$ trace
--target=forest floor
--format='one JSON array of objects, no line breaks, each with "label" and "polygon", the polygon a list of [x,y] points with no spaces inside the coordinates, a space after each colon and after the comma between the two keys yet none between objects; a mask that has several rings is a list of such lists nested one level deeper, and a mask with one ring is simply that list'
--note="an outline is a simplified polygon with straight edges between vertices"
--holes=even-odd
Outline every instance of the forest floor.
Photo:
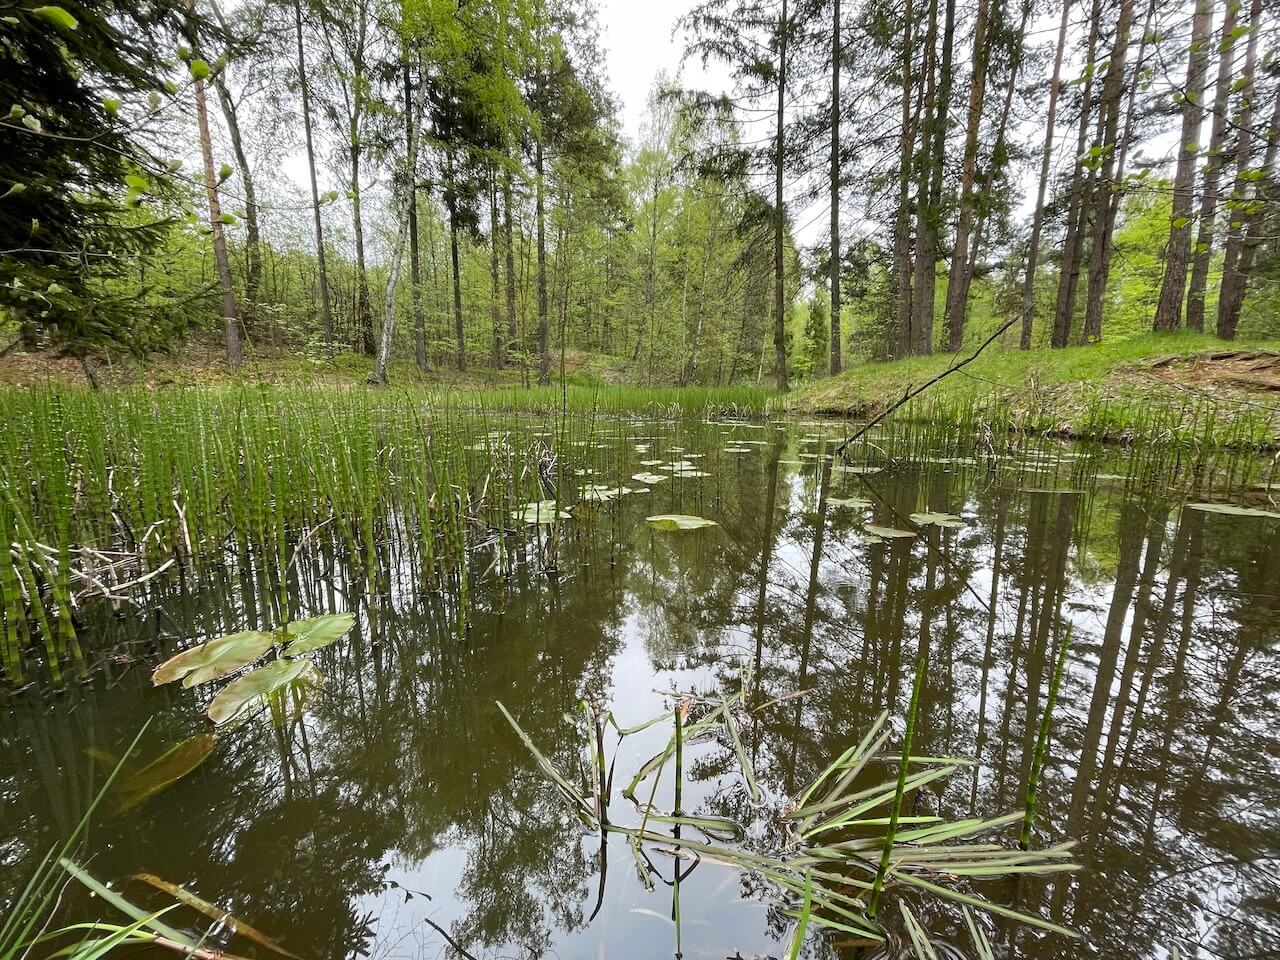
[{"label": "forest floor", "polygon": [[[1226,406],[1244,405],[1274,411],[1274,418],[1280,427],[1280,341],[1225,343],[1209,335],[1181,332],[1170,334],[1149,334],[1126,340],[1055,350],[1046,349],[1027,351],[990,349],[928,390],[929,396],[961,400],[1001,396],[1017,408],[1044,410],[1061,409],[1065,420],[1086,396],[1092,405],[1101,396],[1121,403],[1180,404],[1190,399],[1219,400]],[[858,364],[834,378],[824,378],[799,387],[787,404],[790,410],[807,414],[865,417],[875,415],[913,386],[924,383],[954,363],[958,357],[944,354],[887,362]]]},{"label": "forest floor", "polygon": [[[1270,415],[1280,438],[1280,341],[1224,343],[1208,335],[1178,332],[1057,350],[989,349],[972,362],[927,390],[927,398],[959,404],[997,399],[1013,410],[1061,420],[1065,425],[1102,403],[1134,407],[1175,407],[1216,400],[1226,419],[1245,411],[1253,417]],[[956,356],[942,354],[886,362],[855,362],[841,375],[798,384],[781,405],[793,414],[850,417],[870,417],[957,361]],[[94,367],[103,386],[143,385],[151,388],[224,384],[230,380],[216,340],[188,342],[179,352],[151,356],[144,362],[131,357],[98,357]],[[371,370],[371,358],[347,353],[327,362],[296,355],[260,356],[247,359],[238,381],[283,386],[315,383],[351,388],[365,383]],[[488,357],[476,357],[481,365],[463,373],[439,365],[423,376],[408,357],[391,362],[391,385],[463,390],[526,385],[534,381],[537,372],[516,367],[495,371],[486,366]],[[87,385],[84,371],[77,359],[47,351],[29,353],[13,350],[0,358],[0,386],[29,386],[49,382],[77,386]],[[618,359],[574,350],[566,355],[567,382],[578,387],[622,383],[627,379]],[[553,358],[553,377],[559,380],[558,358]]]}]

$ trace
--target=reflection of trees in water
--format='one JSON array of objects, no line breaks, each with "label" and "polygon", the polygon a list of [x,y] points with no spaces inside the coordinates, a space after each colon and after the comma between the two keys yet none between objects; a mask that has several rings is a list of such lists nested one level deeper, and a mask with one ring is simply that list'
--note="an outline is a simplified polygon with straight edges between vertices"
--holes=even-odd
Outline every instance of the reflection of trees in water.
[{"label": "reflection of trees in water", "polygon": [[[808,694],[753,713],[741,732],[758,777],[773,793],[763,814],[749,803],[728,742],[710,745],[688,772],[704,784],[702,810],[752,824],[749,842],[764,849],[778,841],[768,809],[807,781],[887,706],[901,714],[915,656],[928,656],[917,753],[978,756],[983,766],[918,801],[920,811],[993,814],[1019,805],[1054,650],[1069,620],[1076,629],[1036,825],[1043,839],[1082,838],[1087,872],[1074,880],[984,884],[981,891],[1078,926],[1103,957],[1143,955],[1209,925],[1206,950],[1235,957],[1266,952],[1280,931],[1275,856],[1278,850],[1275,714],[1279,546],[1272,527],[1095,490],[1086,495],[1025,492],[1005,479],[933,465],[862,477],[777,462],[787,448],[778,435],[756,455],[723,460],[714,477],[623,501],[574,534],[555,584],[522,565],[507,584],[504,616],[495,586],[478,578],[492,557],[478,558],[465,611],[454,580],[429,581],[403,546],[382,546],[386,570],[365,590],[331,575],[344,570],[327,546],[307,554],[294,571],[296,597],[304,610],[355,609],[361,638],[319,655],[327,687],[313,698],[305,722],[280,731],[262,722],[231,732],[206,766],[131,817],[93,826],[97,870],[111,877],[142,868],[193,886],[308,955],[336,957],[370,947],[376,923],[361,905],[382,892],[384,863],[412,869],[446,847],[465,850],[461,874],[431,896],[459,901],[453,936],[478,953],[516,944],[541,955],[584,922],[594,900],[595,857],[492,705],[500,698],[561,770],[578,771],[582,738],[566,715],[587,690],[603,691],[626,629],[636,629],[653,663],[706,670],[734,689],[742,658],[755,660],[756,705],[803,688]],[[146,714],[159,711],[149,751],[198,728],[194,691],[149,688],[144,670],[108,664],[92,683],[50,706],[34,696],[15,699],[0,726],[0,848],[6,865],[21,866],[79,817],[100,774],[84,746],[126,742]],[[187,592],[160,582],[141,616],[93,623],[127,650],[153,659],[173,646],[172,637],[225,632],[271,614],[270,588],[250,570],[188,570]],[[960,529],[927,528],[918,538],[868,546],[859,535],[865,520],[899,528],[920,508],[974,516]],[[642,524],[644,514],[669,510],[715,516],[723,529],[703,535],[658,535]],[[1062,948],[1000,924],[1001,938],[1034,955]],[[773,909],[765,932],[783,936],[789,920]],[[831,503],[852,495],[874,501],[867,511]],[[608,883],[636,882],[616,861]],[[743,895],[766,894],[752,878],[742,878]]]}]

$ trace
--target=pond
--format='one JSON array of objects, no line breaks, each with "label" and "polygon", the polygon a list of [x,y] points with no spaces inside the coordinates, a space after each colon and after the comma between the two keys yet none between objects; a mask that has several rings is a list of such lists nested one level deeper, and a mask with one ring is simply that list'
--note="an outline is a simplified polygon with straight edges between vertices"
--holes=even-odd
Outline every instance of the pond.
[{"label": "pond", "polygon": [[[723,736],[689,742],[684,758],[684,811],[735,820],[749,848],[776,845],[783,805],[890,709],[898,744],[918,657],[925,660],[912,754],[977,760],[917,793],[903,815],[988,816],[1021,810],[1055,653],[1070,626],[1071,641],[1035,814],[1038,846],[1075,839],[1079,872],[962,881],[980,896],[1079,931],[1079,942],[989,913],[975,912],[999,955],[1033,957],[1261,956],[1280,938],[1280,656],[1280,520],[1188,508],[1174,484],[1134,481],[1133,455],[1042,441],[1001,457],[936,456],[851,471],[829,457],[834,426],[623,420],[596,424],[601,446],[579,439],[578,477],[559,470],[561,497],[585,498],[554,529],[513,515],[503,536],[472,530],[465,577],[428,575],[415,539],[390,522],[374,572],[322,535],[301,546],[289,575],[295,617],[347,610],[357,619],[352,633],[313,655],[324,682],[281,710],[258,709],[219,730],[208,757],[189,773],[128,804],[110,795],[86,833],[82,861],[142,905],[153,903],[140,871],[180,884],[242,918],[300,957],[589,958],[784,956],[794,923],[769,884],[729,863],[655,857],[645,883],[626,837],[586,831],[497,707],[499,700],[556,768],[585,784],[591,749],[581,706],[586,699],[627,727],[672,710],[683,697],[751,687],[738,733],[760,791],[758,802]],[[149,717],[136,766],[182,740],[213,731],[203,714],[218,685],[152,687],[151,669],[191,643],[272,622],[277,590],[260,566],[231,552],[229,560],[155,578],[133,606],[100,602],[83,610],[84,679],[32,685],[0,702],[0,896],[10,896],[44,850],[72,829],[103,779]],[[609,727],[605,751],[618,785],[670,738],[668,721],[619,740]],[[913,895],[909,902],[935,938],[968,947],[955,904]],[[806,955],[861,955],[850,935],[812,929]],[[662,529],[645,518],[669,513],[716,521],[697,529]],[[615,784],[608,808],[610,820],[639,820]],[[238,937],[227,948],[257,958],[273,954]],[[656,787],[655,807],[673,807],[670,775]],[[69,891],[67,909],[97,915],[98,908]],[[673,919],[673,869],[681,869],[679,923]]]}]

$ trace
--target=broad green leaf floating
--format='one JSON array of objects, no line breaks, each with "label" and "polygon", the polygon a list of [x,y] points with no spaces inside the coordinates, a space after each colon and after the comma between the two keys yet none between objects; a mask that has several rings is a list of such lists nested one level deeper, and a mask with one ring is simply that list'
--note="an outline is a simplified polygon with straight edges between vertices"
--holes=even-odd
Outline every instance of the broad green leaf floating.
[{"label": "broad green leaf floating", "polygon": [[49,22],[62,29],[73,30],[78,29],[78,20],[61,6],[51,5],[32,8],[31,13]]},{"label": "broad green leaf floating", "polygon": [[153,672],[152,681],[154,685],[162,685],[182,678],[184,687],[192,687],[224,676],[255,662],[271,647],[275,638],[266,631],[243,631],[222,637],[183,651],[158,666]]},{"label": "broad green leaf floating", "polygon": [[1276,519],[1280,519],[1280,512],[1256,508],[1228,504],[1206,503],[1187,503],[1186,507],[1206,512],[1237,516],[1243,516]]},{"label": "broad green leaf floating", "polygon": [[557,502],[553,500],[542,500],[544,501],[529,502],[521,509],[513,512],[512,517],[528,524],[550,524],[558,520],[571,519],[567,508],[557,511]]},{"label": "broad green leaf floating", "polygon": [[911,513],[910,518],[913,522],[923,526],[928,525],[934,525],[947,528],[954,528],[963,526],[964,520],[959,516],[947,513],[930,512]]},{"label": "broad green leaf floating", "polygon": [[865,532],[874,536],[886,539],[895,538],[911,539],[917,536],[916,532],[872,524],[868,524],[863,528]]},{"label": "broad green leaf floating", "polygon": [[349,613],[324,614],[323,615],[300,621],[291,622],[286,625],[285,632],[291,641],[284,650],[284,656],[293,657],[328,646],[344,636],[353,629],[355,622],[354,615]]},{"label": "broad green leaf floating", "polygon": [[120,786],[122,800],[118,811],[122,812],[135,808],[197,768],[210,756],[216,745],[217,739],[214,734],[204,733],[183,740],[125,779]]},{"label": "broad green leaf floating", "polygon": [[647,518],[647,522],[655,529],[673,531],[693,530],[718,525],[716,521],[689,515],[655,515]]},{"label": "broad green leaf floating", "polygon": [[830,505],[854,508],[863,508],[872,506],[872,501],[863,498],[855,497],[849,497],[845,498],[828,496],[827,501]]},{"label": "broad green leaf floating", "polygon": [[216,725],[221,725],[234,717],[250,702],[299,680],[318,684],[321,678],[319,672],[311,661],[304,659],[280,659],[234,680],[221,691],[210,704],[206,712],[209,719]]},{"label": "broad green leaf floating", "polygon": [[837,464],[833,466],[833,472],[856,475],[870,475],[875,474],[881,471],[883,467],[861,464]]},{"label": "broad green leaf floating", "polygon": [[638,482],[650,485],[665,481],[669,478],[666,476],[646,472],[633,475],[632,479]]}]

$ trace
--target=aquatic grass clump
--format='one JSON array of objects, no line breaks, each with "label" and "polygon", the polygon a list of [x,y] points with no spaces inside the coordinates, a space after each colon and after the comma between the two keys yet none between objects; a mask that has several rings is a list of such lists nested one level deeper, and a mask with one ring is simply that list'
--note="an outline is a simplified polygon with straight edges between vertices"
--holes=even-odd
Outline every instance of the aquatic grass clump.
[{"label": "aquatic grass clump", "polygon": [[[496,705],[544,773],[589,831],[627,836],[642,881],[654,867],[645,847],[675,857],[677,881],[683,859],[725,865],[758,875],[771,884],[786,913],[800,922],[790,950],[794,954],[805,927],[813,923],[853,935],[865,944],[883,940],[885,932],[876,916],[881,894],[899,887],[1010,918],[1067,937],[1075,933],[1047,920],[1000,905],[961,888],[968,879],[1022,874],[1050,874],[1077,869],[1070,858],[1071,842],[1031,851],[977,838],[994,834],[1023,819],[1022,810],[989,819],[946,820],[940,816],[902,816],[904,797],[955,772],[965,761],[911,755],[909,731],[898,756],[885,751],[891,736],[887,712],[796,796],[774,807],[782,828],[753,831],[753,835],[780,838],[777,847],[763,852],[734,843],[748,834],[743,824],[682,809],[685,752],[691,744],[712,741],[727,746],[738,761],[743,785],[754,798],[764,794],[742,742],[737,714],[750,714],[744,689],[731,696],[680,695],[676,709],[632,727],[621,727],[610,712],[604,714],[618,735],[615,763],[625,737],[674,718],[674,731],[665,746],[639,766],[621,795],[633,805],[639,825],[622,824],[587,796],[606,797],[608,780],[601,748],[589,733],[586,739],[585,785],[555,768],[501,702]],[[653,801],[663,769],[675,760],[674,804],[670,812],[655,811]],[[857,782],[860,775],[885,764],[898,764],[895,778],[864,789]],[[914,724],[922,668],[917,675],[908,731]],[[653,777],[646,804],[639,799],[643,781]],[[689,839],[681,829],[699,830],[707,840]],[[671,833],[656,832],[649,825],[656,822],[671,825]]]}]

